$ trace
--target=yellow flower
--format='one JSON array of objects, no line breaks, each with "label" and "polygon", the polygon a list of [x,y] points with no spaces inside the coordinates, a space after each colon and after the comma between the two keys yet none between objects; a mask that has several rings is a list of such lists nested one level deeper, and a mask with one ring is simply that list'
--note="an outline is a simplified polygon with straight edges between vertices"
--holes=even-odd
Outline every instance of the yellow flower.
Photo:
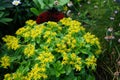
[{"label": "yellow flower", "polygon": [[41,61],[41,63],[45,64],[51,62],[53,62],[54,58],[54,55],[50,52],[43,52],[41,53],[40,53],[37,59]]},{"label": "yellow flower", "polygon": [[22,34],[25,30],[25,27],[23,27],[19,29],[16,31],[17,36],[18,35]]},{"label": "yellow flower", "polygon": [[36,21],[31,20],[27,20],[25,23],[28,25],[32,26],[36,24]]},{"label": "yellow flower", "polygon": [[72,64],[76,70],[76,71],[80,71],[82,67],[80,66],[82,65],[81,58],[76,55],[77,54],[73,53],[70,55],[71,60],[70,58],[70,63],[68,64],[71,64],[72,62]]},{"label": "yellow flower", "polygon": [[46,52],[47,51],[49,50],[48,46],[44,46],[43,48]]},{"label": "yellow flower", "polygon": [[50,36],[51,35],[51,31],[46,31],[43,37],[46,38]]},{"label": "yellow flower", "polygon": [[8,73],[4,75],[4,80],[13,80],[11,76],[12,75]]},{"label": "yellow flower", "polygon": [[48,38],[46,42],[46,43],[50,43],[51,42],[51,38]]},{"label": "yellow flower", "polygon": [[65,53],[62,53],[63,58],[62,63],[63,64],[67,64],[69,59],[68,55],[66,54],[68,53],[63,52]]},{"label": "yellow flower", "polygon": [[22,80],[23,76],[22,77],[22,73],[18,72],[14,72],[16,73],[12,73],[12,78],[15,80],[19,79]]},{"label": "yellow flower", "polygon": [[30,31],[26,31],[28,32],[23,33],[23,37],[25,38],[29,38],[31,34]]},{"label": "yellow flower", "polygon": [[97,39],[94,34],[93,36],[92,34],[88,32],[89,33],[86,33],[83,37],[87,43],[90,43],[92,45],[99,45],[98,37]]},{"label": "yellow flower", "polygon": [[95,54],[99,54],[103,51],[101,49],[97,49],[99,50],[96,50]]},{"label": "yellow flower", "polygon": [[48,21],[47,24],[51,26],[49,27],[54,27],[59,25],[57,23],[52,21]]},{"label": "yellow flower", "polygon": [[3,66],[3,68],[6,68],[10,66],[10,57],[5,55],[5,56],[2,57],[0,63],[1,61],[1,66]]},{"label": "yellow flower", "polygon": [[31,79],[35,79],[36,80],[41,78],[41,75],[39,74],[40,68],[39,69],[38,65],[35,65],[29,73],[28,71],[28,78]]},{"label": "yellow flower", "polygon": [[96,65],[97,58],[96,60],[95,56],[91,56],[87,58],[86,58],[85,62],[86,60],[86,64],[88,68],[91,67],[93,68],[91,69],[95,69],[95,67],[97,64]]},{"label": "yellow flower", "polygon": [[47,78],[47,75],[45,74],[46,70],[45,66],[40,65],[42,66],[40,66],[37,64],[36,63],[30,72],[29,71],[27,75],[28,79],[33,80],[31,79],[36,80],[40,80],[41,78],[45,78],[43,79]]},{"label": "yellow flower", "polygon": [[33,39],[41,35],[42,31],[43,30],[45,26],[42,25],[38,26],[39,25],[35,26],[34,27],[31,31],[30,35]]},{"label": "yellow flower", "polygon": [[68,7],[66,5],[64,8],[64,11],[67,11],[68,9]]},{"label": "yellow flower", "polygon": [[31,31],[31,36],[33,39],[39,36],[41,32],[40,31],[36,29],[37,30],[33,29]]},{"label": "yellow flower", "polygon": [[28,44],[26,48],[24,50],[24,54],[29,57],[33,55],[34,55],[35,51],[35,49],[34,45],[30,44]]},{"label": "yellow flower", "polygon": [[64,25],[68,27],[70,24],[70,22],[73,20],[70,18],[64,18],[59,21]]},{"label": "yellow flower", "polygon": [[71,56],[72,61],[73,60],[77,57],[75,53],[72,53]]},{"label": "yellow flower", "polygon": [[42,74],[42,77],[45,79],[49,77],[45,74]]},{"label": "yellow flower", "polygon": [[15,50],[20,47],[19,43],[19,39],[13,36],[7,35],[1,39],[3,39],[3,41],[5,41],[8,48],[8,49],[12,49]]},{"label": "yellow flower", "polygon": [[15,34],[20,35],[21,35],[25,32],[30,30],[31,28],[28,26],[24,26],[26,27],[19,28],[16,32]]},{"label": "yellow flower", "polygon": [[81,69],[81,65],[75,64],[76,71],[80,71]]},{"label": "yellow flower", "polygon": [[[79,29],[78,27],[82,24],[81,23],[75,20],[72,20],[70,23],[70,27],[73,27],[74,28],[77,27]],[[75,27],[74,27],[74,26],[75,26]]]},{"label": "yellow flower", "polygon": [[51,34],[52,36],[56,36],[58,34],[56,32],[52,32]]},{"label": "yellow flower", "polygon": [[76,39],[73,39],[72,42],[74,44],[76,44]]}]

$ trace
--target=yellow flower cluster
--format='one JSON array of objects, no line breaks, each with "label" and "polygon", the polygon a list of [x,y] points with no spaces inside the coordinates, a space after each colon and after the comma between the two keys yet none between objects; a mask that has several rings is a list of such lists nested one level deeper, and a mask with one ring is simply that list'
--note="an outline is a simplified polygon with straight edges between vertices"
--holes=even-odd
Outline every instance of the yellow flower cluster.
[{"label": "yellow flower cluster", "polygon": [[63,59],[62,64],[66,64],[71,65],[77,70],[75,71],[79,71],[83,68],[81,67],[82,65],[81,58],[79,57],[74,53],[70,54],[70,57],[67,53],[63,53]]},{"label": "yellow flower cluster", "polygon": [[26,80],[41,80],[41,78],[46,79],[47,77],[46,73],[45,75],[46,69],[44,65],[40,65],[40,66],[37,64],[36,63],[30,72],[28,72],[28,73],[26,77],[25,76]]},{"label": "yellow flower cluster", "polygon": [[5,74],[4,76],[4,80],[25,80],[24,77],[23,77],[21,72],[17,71],[17,72],[9,74],[10,73]]},{"label": "yellow flower cluster", "polygon": [[34,45],[30,44],[28,44],[26,48],[24,50],[24,54],[29,57],[33,55],[34,55],[35,51],[35,49]]},{"label": "yellow flower cluster", "polygon": [[86,29],[81,26],[73,26],[75,27],[71,26],[70,27],[68,30],[69,34],[76,33],[77,33],[81,30],[82,31],[83,30],[84,31]]},{"label": "yellow flower cluster", "polygon": [[34,25],[34,27],[30,27],[29,25],[26,26],[21,28],[16,31],[16,34],[22,36],[22,37],[27,38],[32,37],[30,38],[34,39],[39,36],[42,32],[42,30],[46,27],[43,25]]},{"label": "yellow flower cluster", "polygon": [[43,51],[43,52],[39,54],[38,59],[39,61],[40,59],[41,63],[45,64],[51,62],[53,62],[54,58],[54,56],[51,52],[47,52]]},{"label": "yellow flower cluster", "polygon": [[36,24],[36,21],[31,20],[27,20],[25,23],[30,26],[32,26]]},{"label": "yellow flower cluster", "polygon": [[1,66],[3,66],[3,68],[6,68],[10,66],[10,57],[5,55],[5,56],[2,57],[0,63],[1,61]]},{"label": "yellow flower cluster", "polygon": [[22,80],[23,76],[22,78],[22,73],[18,72],[14,72],[16,73],[12,73],[12,79],[17,80],[19,79]]},{"label": "yellow flower cluster", "polygon": [[[71,20],[69,25],[71,25],[69,26],[75,29],[77,26],[77,29],[80,29],[78,27],[80,27],[81,23],[75,20]],[[76,27],[73,27],[74,26]]]},{"label": "yellow flower cluster", "polygon": [[61,19],[60,21],[63,25],[68,26],[69,26],[68,30],[68,34],[77,33],[80,31],[84,31],[85,29],[85,28],[81,26],[81,23],[75,20],[73,20],[70,18],[63,18],[65,19]]},{"label": "yellow flower cluster", "polygon": [[59,21],[64,25],[68,27],[70,24],[70,22],[73,20],[70,18],[64,18]]},{"label": "yellow flower cluster", "polygon": [[17,35],[21,35],[25,32],[30,30],[31,28],[28,26],[24,27],[22,27],[17,30],[16,33]]},{"label": "yellow flower cluster", "polygon": [[43,38],[50,38],[56,36],[58,34],[56,32],[48,31],[47,30],[44,34]]},{"label": "yellow flower cluster", "polygon": [[56,46],[57,46],[55,50],[56,50],[56,52],[60,53],[69,52],[70,50],[71,49],[67,49],[67,45],[63,43],[57,43]]},{"label": "yellow flower cluster", "polygon": [[48,25],[51,27],[55,27],[60,26],[56,23],[58,22],[48,21],[47,24]]},{"label": "yellow flower cluster", "polygon": [[44,36],[42,37],[46,38],[50,36],[51,35],[51,31],[46,31]]},{"label": "yellow flower cluster", "polygon": [[51,21],[48,21],[47,24],[46,29],[45,27],[46,31],[52,31],[52,30],[57,32],[62,30],[62,27],[55,22]]},{"label": "yellow flower cluster", "polygon": [[6,36],[2,38],[5,43],[6,41],[6,44],[8,48],[8,49],[12,49],[15,50],[20,47],[19,43],[19,39],[15,37],[10,35],[6,35]]},{"label": "yellow flower cluster", "polygon": [[26,74],[25,75],[27,76],[23,76],[21,72],[18,71],[14,73],[8,74],[10,73],[5,74],[4,76],[4,80],[32,80],[30,79],[37,80],[42,78],[46,79],[47,77],[46,72],[45,74],[46,70],[45,65],[40,65],[40,66],[37,64],[35,64],[31,71],[30,71]]},{"label": "yellow flower cluster", "polygon": [[63,41],[65,41],[67,44],[71,49],[75,48],[77,42],[75,38],[73,37],[71,36],[73,35],[68,34],[64,36]]},{"label": "yellow flower cluster", "polygon": [[30,35],[33,39],[39,36],[42,32],[42,30],[46,27],[42,25],[40,26],[35,26],[35,28],[31,30],[31,34]]},{"label": "yellow flower cluster", "polygon": [[88,68],[91,67],[92,69],[93,70],[94,70],[97,64],[96,65],[97,58],[96,60],[95,56],[91,56],[87,58],[86,59],[85,61],[87,62],[85,62]]},{"label": "yellow flower cluster", "polygon": [[83,37],[87,43],[90,43],[91,45],[95,45],[99,48],[95,51],[96,54],[100,54],[101,53],[101,49],[99,40],[96,36],[95,38],[95,35],[90,34],[92,33],[87,32]]},{"label": "yellow flower cluster", "polygon": [[83,36],[86,42],[92,44],[90,45],[99,44],[98,38],[94,37],[96,36],[91,34],[91,33],[88,32]]},{"label": "yellow flower cluster", "polygon": [[11,76],[12,75],[8,73],[4,75],[4,80],[12,80]]},{"label": "yellow flower cluster", "polygon": [[65,53],[62,53],[63,58],[62,63],[63,64],[67,64],[69,59],[68,54],[64,52]]}]

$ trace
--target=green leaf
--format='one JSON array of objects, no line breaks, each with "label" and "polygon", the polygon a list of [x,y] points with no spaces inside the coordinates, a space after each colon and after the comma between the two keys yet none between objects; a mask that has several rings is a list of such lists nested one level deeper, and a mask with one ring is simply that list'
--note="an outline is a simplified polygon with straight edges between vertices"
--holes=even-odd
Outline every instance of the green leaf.
[{"label": "green leaf", "polygon": [[9,22],[13,20],[14,19],[8,18],[2,18],[1,20],[0,18],[0,22],[6,24],[8,23],[6,22]]},{"label": "green leaf", "polygon": [[88,76],[86,80],[95,80],[95,77],[92,75],[88,75]]},{"label": "green leaf", "polygon": [[14,19],[8,18],[2,18],[1,21],[8,22],[12,21]]},{"label": "green leaf", "polygon": [[41,13],[35,8],[30,8],[30,11],[36,15],[37,16]]},{"label": "green leaf", "polygon": [[86,49],[81,49],[80,51],[84,54],[88,54],[90,52]]},{"label": "green leaf", "polygon": [[68,3],[70,0],[59,0],[59,5],[62,6]]},{"label": "green leaf", "polygon": [[116,32],[115,33],[116,36],[120,36],[120,31]]},{"label": "green leaf", "polygon": [[45,3],[44,5],[43,0],[38,0],[39,3],[41,7],[41,9],[44,9]]},{"label": "green leaf", "polygon": [[49,7],[53,7],[54,4],[54,0],[50,0],[50,1],[49,5],[48,3]]},{"label": "green leaf", "polygon": [[56,77],[59,77],[60,75],[60,73],[58,72],[56,72]]},{"label": "green leaf", "polygon": [[58,77],[62,74],[66,72],[65,71],[63,67],[63,66],[60,61],[58,61],[54,64],[53,65],[53,69],[56,77]]},{"label": "green leaf", "polygon": [[70,74],[72,70],[71,66],[67,66],[66,69],[66,75],[69,75]]},{"label": "green leaf", "polygon": [[0,6],[0,10],[5,10],[5,8]]},{"label": "green leaf", "polygon": [[4,12],[0,12],[0,17],[3,17],[4,16]]},{"label": "green leaf", "polygon": [[33,1],[38,8],[40,7],[40,5],[38,1],[39,0],[33,0]]}]

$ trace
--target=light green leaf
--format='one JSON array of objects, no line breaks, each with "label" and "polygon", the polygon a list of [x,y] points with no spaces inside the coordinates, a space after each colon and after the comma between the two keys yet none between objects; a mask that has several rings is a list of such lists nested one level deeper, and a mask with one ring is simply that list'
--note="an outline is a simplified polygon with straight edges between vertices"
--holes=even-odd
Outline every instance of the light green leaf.
[{"label": "light green leaf", "polygon": [[41,9],[44,9],[45,5],[43,2],[43,0],[38,0],[39,3],[41,7]]},{"label": "light green leaf", "polygon": [[39,0],[33,0],[33,1],[38,8],[40,7],[40,5],[38,1]]},{"label": "light green leaf", "polygon": [[54,4],[54,2],[55,0],[43,0],[44,3],[46,8],[49,8],[47,7],[52,8]]},{"label": "light green leaf", "polygon": [[56,72],[56,77],[59,77],[60,75],[60,73],[58,72]]},{"label": "light green leaf", "polygon": [[66,73],[66,75],[69,75],[70,74],[72,70],[71,66],[67,66]]},{"label": "light green leaf", "polygon": [[36,15],[37,16],[41,13],[35,8],[30,8],[30,11]]},{"label": "light green leaf", "polygon": [[70,0],[59,0],[59,5],[62,6],[68,3]]}]

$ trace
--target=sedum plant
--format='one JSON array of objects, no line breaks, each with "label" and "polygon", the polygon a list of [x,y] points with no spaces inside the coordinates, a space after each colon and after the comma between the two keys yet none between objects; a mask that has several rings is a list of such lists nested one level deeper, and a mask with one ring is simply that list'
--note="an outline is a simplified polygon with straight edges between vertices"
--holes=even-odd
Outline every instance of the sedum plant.
[{"label": "sedum plant", "polygon": [[4,80],[32,80],[95,80],[95,77],[93,73],[95,70],[97,65],[96,63],[98,58],[101,51],[100,43],[97,37],[89,32],[86,32],[84,27],[83,27],[79,21],[73,20],[70,18],[64,18],[57,22],[53,22],[51,21],[45,22],[41,24],[36,24],[36,22],[32,20],[27,20],[25,26],[21,28],[16,31],[15,36],[10,35],[6,35],[6,36],[2,38],[5,43],[4,47],[6,51],[1,51],[3,52],[3,56],[1,58],[0,62],[1,68],[7,69],[9,71],[2,75],[4,75]]}]

